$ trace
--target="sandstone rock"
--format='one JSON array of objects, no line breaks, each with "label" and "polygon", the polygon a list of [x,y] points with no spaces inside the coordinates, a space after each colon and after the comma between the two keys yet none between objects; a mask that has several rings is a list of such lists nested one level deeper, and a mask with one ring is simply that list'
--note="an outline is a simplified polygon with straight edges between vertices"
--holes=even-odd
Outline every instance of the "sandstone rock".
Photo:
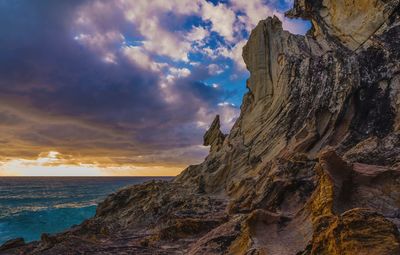
[{"label": "sandstone rock", "polygon": [[171,182],[151,182],[123,189],[105,199],[98,207],[95,217],[75,228],[52,237],[52,246],[45,250],[40,249],[45,241],[29,244],[18,249],[27,254],[73,254],[83,251],[89,254],[135,253],[140,254],[304,254],[368,254],[399,255],[400,201],[400,142],[399,133],[400,105],[399,101],[400,87],[400,31],[399,2],[392,0],[328,1],[297,0],[289,16],[310,19],[314,25],[312,31],[305,36],[293,35],[282,29],[282,23],[275,17],[261,21],[253,31],[243,51],[243,57],[250,74],[247,84],[249,91],[244,97],[240,116],[227,137],[221,133],[218,115],[204,137],[205,145],[211,145],[210,153],[202,164],[190,166]]},{"label": "sandstone rock", "polygon": [[313,25],[313,32],[315,37],[322,36],[332,37],[347,47],[352,50],[356,50],[369,40],[380,29],[385,26],[392,14],[397,11],[399,0],[388,1],[382,0],[361,0],[357,1],[347,0],[341,0],[333,1],[325,0],[319,1],[301,0],[295,2],[295,7],[287,13],[287,16],[305,18],[311,20]]},{"label": "sandstone rock", "polygon": [[226,135],[223,134],[220,129],[220,122],[219,115],[217,115],[211,125],[208,131],[205,133],[204,138],[204,146],[211,146],[210,150],[210,154],[211,153],[218,151],[222,146],[225,139]]},{"label": "sandstone rock", "polygon": [[358,208],[346,212],[339,216],[334,216],[330,218],[326,218],[320,219],[318,227],[314,233],[313,243],[307,249],[303,254],[325,254],[334,255],[339,254],[343,255],[362,254],[374,255],[387,254],[399,254],[400,250],[399,233],[395,225],[380,215],[372,211]]}]

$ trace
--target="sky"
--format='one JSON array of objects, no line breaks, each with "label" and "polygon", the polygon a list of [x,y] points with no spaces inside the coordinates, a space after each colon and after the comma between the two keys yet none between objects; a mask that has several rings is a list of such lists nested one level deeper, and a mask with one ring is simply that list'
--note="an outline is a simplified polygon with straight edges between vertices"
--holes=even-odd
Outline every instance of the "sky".
[{"label": "sky", "polygon": [[201,162],[207,154],[209,148],[202,146],[203,136],[216,114],[220,114],[224,133],[228,133],[239,113],[241,101],[246,89],[245,82],[249,75],[241,58],[242,50],[251,31],[261,19],[275,15],[282,20],[284,29],[297,34],[303,34],[311,27],[306,21],[286,19],[283,13],[291,7],[293,0],[233,0],[227,1],[181,0],[0,0],[0,176],[14,175],[35,176],[49,175],[53,176],[74,175],[94,176],[99,175],[124,175],[143,176],[176,175],[188,165]]}]

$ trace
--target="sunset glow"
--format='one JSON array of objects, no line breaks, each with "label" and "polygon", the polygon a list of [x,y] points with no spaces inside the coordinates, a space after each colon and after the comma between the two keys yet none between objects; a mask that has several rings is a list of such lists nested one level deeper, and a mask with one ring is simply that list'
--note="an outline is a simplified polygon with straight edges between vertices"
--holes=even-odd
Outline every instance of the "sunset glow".
[{"label": "sunset glow", "polygon": [[115,167],[98,166],[94,164],[78,164],[74,165],[68,164],[61,158],[58,158],[59,154],[60,153],[52,151],[39,157],[35,160],[14,159],[0,165],[0,176],[174,176],[180,173],[184,169],[181,167],[153,166],[123,166]]}]

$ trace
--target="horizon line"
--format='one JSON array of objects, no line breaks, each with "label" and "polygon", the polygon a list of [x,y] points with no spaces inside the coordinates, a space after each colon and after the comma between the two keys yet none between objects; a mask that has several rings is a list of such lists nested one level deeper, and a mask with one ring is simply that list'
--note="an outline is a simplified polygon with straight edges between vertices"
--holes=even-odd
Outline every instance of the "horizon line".
[{"label": "horizon line", "polygon": [[135,175],[130,176],[128,175],[124,176],[112,175],[106,176],[102,175],[96,176],[86,176],[82,175],[70,176],[66,175],[58,176],[57,175],[51,176],[38,176],[32,175],[34,176],[24,175],[14,175],[16,176],[10,175],[6,175],[8,176],[0,176],[0,179],[4,177],[7,178],[16,178],[31,177],[35,178],[58,177],[79,177],[88,178],[92,177],[101,178],[108,178],[112,177],[119,178],[117,177],[123,178],[130,177],[130,178],[134,177],[141,178],[148,178],[167,177],[175,177],[178,175],[174,175],[156,176],[133,176]]}]

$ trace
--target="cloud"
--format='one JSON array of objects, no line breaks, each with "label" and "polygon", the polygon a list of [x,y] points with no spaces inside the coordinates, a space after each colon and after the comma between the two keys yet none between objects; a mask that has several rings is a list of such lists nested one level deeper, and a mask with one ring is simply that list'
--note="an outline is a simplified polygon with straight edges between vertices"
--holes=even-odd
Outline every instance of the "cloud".
[{"label": "cloud", "polygon": [[232,42],[235,40],[234,35],[234,25],[236,17],[235,13],[223,3],[219,3],[215,5],[210,2],[204,1],[202,4],[202,18],[207,21],[210,21],[212,25],[212,31],[216,32],[226,39],[228,42]]},{"label": "cloud", "polygon": [[264,19],[269,16],[272,16],[276,11],[272,8],[266,4],[266,1],[260,0],[232,0],[232,5],[233,9],[242,13],[239,18],[239,19],[244,26],[247,31],[249,31],[256,26],[259,21]]},{"label": "cloud", "polygon": [[[79,157],[82,162],[93,161],[115,161],[116,155],[131,158],[134,163],[140,160],[134,155],[151,154],[164,150],[182,150],[200,142],[203,130],[189,127],[194,122],[199,108],[212,109],[221,94],[190,78],[191,72],[188,68],[166,68],[175,78],[171,84],[171,90],[181,100],[174,102],[166,102],[159,87],[161,80],[159,71],[167,66],[162,63],[153,62],[141,47],[124,46],[114,52],[117,63],[112,65],[103,61],[102,50],[107,48],[112,37],[121,40],[119,36],[109,36],[76,39],[69,31],[70,21],[64,17],[74,17],[74,11],[81,7],[71,5],[69,9],[57,9],[55,4],[50,1],[35,6],[28,4],[19,6],[14,12],[24,11],[29,15],[36,15],[42,18],[14,20],[12,29],[5,29],[1,40],[0,81],[0,107],[14,110],[2,112],[3,143],[8,149],[2,151],[3,156],[12,157],[18,156],[30,158],[46,150],[52,150]],[[3,9],[1,20],[11,19],[16,14]],[[187,162],[194,159],[178,159],[171,154],[170,161]],[[30,28],[32,35],[26,35],[26,27]],[[210,116],[217,113],[209,110]],[[2,22],[3,29],[8,23]],[[28,110],[31,114],[22,114]],[[21,42],[15,47],[15,42]]]},{"label": "cloud", "polygon": [[177,78],[181,78],[188,77],[191,73],[191,71],[189,69],[185,68],[176,68],[172,67],[171,69],[170,67],[170,71],[171,75]]},{"label": "cloud", "polygon": [[224,72],[224,68],[216,64],[210,64],[208,67],[209,74],[212,75],[218,75],[223,73]]},{"label": "cloud", "polygon": [[[198,162],[206,155],[207,149],[201,146],[203,134],[216,114],[220,114],[224,132],[228,132],[239,113],[238,102],[232,103],[232,97],[240,98],[230,84],[230,77],[234,74],[244,81],[247,77],[240,72],[244,69],[241,53],[247,34],[256,20],[274,9],[258,1],[237,1],[214,3],[205,0],[135,1],[122,0],[108,1],[102,0],[58,1],[48,0],[36,1],[23,0],[19,1],[0,1],[0,98],[0,162],[22,162],[17,160],[35,161],[49,151],[56,152],[63,160],[57,160],[55,164],[112,167],[126,173],[136,167],[175,167]],[[226,69],[235,63],[239,71]],[[132,167],[128,169],[117,168],[123,166]]]},{"label": "cloud", "polygon": [[190,32],[186,35],[186,39],[193,42],[193,44],[197,44],[199,46],[204,46],[205,43],[204,42],[205,39],[210,36],[210,31],[200,26],[194,26]]},{"label": "cloud", "polygon": [[[294,33],[305,33],[308,28],[303,21],[287,19],[284,15],[284,11],[278,8],[291,6],[292,0],[275,0],[271,1],[261,0],[234,0],[218,2],[213,2],[204,0],[136,1],[117,0],[113,1],[95,0],[89,2],[79,9],[78,14],[75,19],[75,31],[80,31],[76,37],[88,43],[102,53],[104,62],[115,63],[115,54],[113,48],[107,50],[105,46],[114,46],[121,43],[121,38],[117,31],[123,31],[131,35],[124,38],[124,43],[128,46],[135,46],[139,53],[146,55],[152,61],[158,62],[155,56],[160,56],[169,58],[175,62],[181,61],[187,63],[193,62],[189,54],[199,52],[214,59],[220,56],[230,59],[235,63],[239,71],[245,70],[241,55],[242,48],[250,32],[257,24],[261,20],[273,15],[277,16],[282,20],[284,29],[288,30]],[[201,19],[200,24],[192,25],[189,30],[182,27],[188,17],[197,17]],[[223,40],[216,44],[212,42],[215,36],[220,36]],[[112,26],[105,24],[104,20],[111,24],[120,24]],[[138,39],[132,42],[129,37]],[[125,29],[131,26],[135,29]]]},{"label": "cloud", "polygon": [[109,175],[118,176],[164,176],[177,175],[182,170],[178,167],[164,166],[144,166],[124,165],[111,167],[92,164],[71,164],[69,159],[57,152],[52,151],[40,154],[37,159],[14,159],[4,163],[0,163],[0,176],[27,176],[25,175],[34,176],[78,176],[83,174],[86,176],[111,176]]},{"label": "cloud", "polygon": [[163,68],[165,68],[169,66],[165,63],[160,63],[153,60],[151,58],[143,49],[142,47],[134,46],[122,46],[121,50],[124,56],[134,64],[139,66],[146,70],[150,70],[156,72],[161,72]]}]

